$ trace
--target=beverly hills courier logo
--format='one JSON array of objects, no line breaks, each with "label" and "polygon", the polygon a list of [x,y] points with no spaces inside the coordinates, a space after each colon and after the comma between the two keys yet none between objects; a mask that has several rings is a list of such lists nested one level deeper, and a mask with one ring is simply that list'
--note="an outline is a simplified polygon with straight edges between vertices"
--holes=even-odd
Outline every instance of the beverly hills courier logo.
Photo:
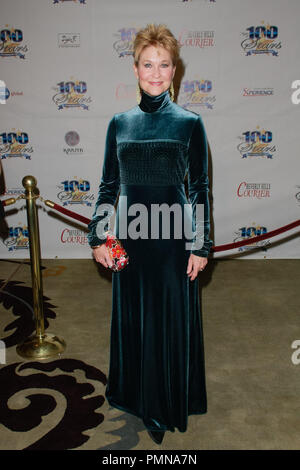
[{"label": "beverly hills courier logo", "polygon": [[19,157],[27,159],[31,159],[31,155],[33,152],[33,147],[30,145],[28,133],[13,129],[11,132],[2,132],[0,135],[0,158],[2,159]]},{"label": "beverly hills courier logo", "polygon": [[25,60],[25,53],[29,51],[27,45],[22,44],[23,40],[23,34],[22,30],[13,28],[8,25],[4,25],[6,26],[0,30],[0,57],[18,57]]},{"label": "beverly hills courier logo", "polygon": [[205,48],[214,46],[214,30],[203,30],[198,31],[198,30],[194,31],[190,30],[182,30],[179,35],[178,40],[181,47],[188,47]]},{"label": "beverly hills courier logo", "polygon": [[65,244],[76,245],[83,245],[87,246],[88,242],[87,233],[81,230],[65,228],[62,231],[60,238],[61,243]]},{"label": "beverly hills courier logo", "polygon": [[271,188],[271,184],[269,183],[257,183],[241,182],[238,187],[237,190],[237,196],[240,198],[253,198],[257,199],[268,198],[270,197]]},{"label": "beverly hills courier logo", "polygon": [[241,46],[246,56],[255,55],[268,54],[266,55],[278,56],[278,50],[281,49],[281,43],[278,39],[278,27],[273,25],[268,24],[264,25],[264,21],[262,21],[260,26],[251,26],[246,28],[246,32],[240,33],[244,38],[241,43]]},{"label": "beverly hills courier logo", "polygon": [[123,83],[119,83],[116,88],[115,94],[116,100],[136,99],[136,85]]}]

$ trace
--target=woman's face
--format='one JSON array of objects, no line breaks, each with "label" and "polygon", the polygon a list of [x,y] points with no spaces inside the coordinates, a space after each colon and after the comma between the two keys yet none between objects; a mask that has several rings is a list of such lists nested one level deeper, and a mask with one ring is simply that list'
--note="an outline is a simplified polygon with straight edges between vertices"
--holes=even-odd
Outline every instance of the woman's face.
[{"label": "woman's face", "polygon": [[175,73],[176,66],[173,65],[170,53],[164,48],[160,46],[156,47],[151,45],[143,49],[140,55],[138,65],[134,64],[134,72],[141,88],[143,90],[150,95],[157,96],[169,89]]}]

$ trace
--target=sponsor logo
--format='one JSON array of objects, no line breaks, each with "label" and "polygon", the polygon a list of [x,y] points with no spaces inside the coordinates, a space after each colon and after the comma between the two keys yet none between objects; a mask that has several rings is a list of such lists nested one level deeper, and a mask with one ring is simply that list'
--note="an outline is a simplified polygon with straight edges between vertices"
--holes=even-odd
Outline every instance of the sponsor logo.
[{"label": "sponsor logo", "polygon": [[24,188],[18,187],[20,188],[7,188],[4,193],[3,196],[18,196],[22,194],[24,194]]},{"label": "sponsor logo", "polygon": [[9,227],[8,232],[8,236],[6,240],[4,240],[4,243],[8,250],[9,251],[27,250],[29,247],[29,238],[28,227],[19,225],[14,227]]},{"label": "sponsor logo", "polygon": [[53,0],[53,4],[64,3],[71,2],[73,3],[86,4],[86,0]]},{"label": "sponsor logo", "polygon": [[273,96],[274,94],[274,89],[269,87],[270,88],[244,88],[243,91],[243,96],[250,97],[257,96],[261,97],[266,96]]},{"label": "sponsor logo", "polygon": [[70,229],[66,228],[62,231],[60,239],[62,243],[66,244],[79,245],[86,245],[88,244],[87,233],[83,231],[75,229]]},{"label": "sponsor logo", "polygon": [[4,81],[0,80],[0,104],[6,104],[7,94],[8,90]]},{"label": "sponsor logo", "polygon": [[216,100],[216,96],[211,92],[213,91],[212,82],[209,80],[200,79],[202,80],[186,80],[182,82],[180,89],[178,104],[184,108],[199,107],[203,107],[211,110]]},{"label": "sponsor logo", "polygon": [[238,187],[237,190],[237,195],[238,197],[249,198],[258,198],[256,199],[266,198],[270,197],[270,191],[271,185],[268,183],[253,183],[241,182]]},{"label": "sponsor logo", "polygon": [[193,31],[183,30],[179,35],[178,41],[179,41],[181,47],[194,47],[205,48],[214,46],[214,31],[205,30],[203,31]]},{"label": "sponsor logo", "polygon": [[23,34],[22,30],[13,28],[8,25],[4,25],[6,26],[0,30],[0,57],[17,57],[21,59],[25,59],[25,53],[28,52],[28,46],[22,44],[23,40]]},{"label": "sponsor logo", "polygon": [[80,33],[59,33],[58,36],[58,46],[61,47],[80,47]]},{"label": "sponsor logo", "polygon": [[78,133],[74,131],[69,131],[65,136],[65,142],[70,146],[74,146],[79,144],[80,138]]},{"label": "sponsor logo", "polygon": [[[216,3],[216,0],[201,0],[207,3]],[[181,0],[182,3],[185,3],[192,2],[192,0]]]},{"label": "sponsor logo", "polygon": [[11,132],[4,132],[0,134],[0,158],[2,159],[18,157],[22,157],[26,159],[31,159],[31,155],[33,152],[33,148],[29,142],[29,137],[27,133],[22,131],[13,129]]},{"label": "sponsor logo", "polygon": [[86,82],[73,80],[66,82],[63,81],[58,83],[54,89],[57,93],[52,98],[54,102],[58,107],[59,111],[65,108],[81,108],[85,110],[89,109],[89,105],[92,101],[91,97],[87,95],[87,86]]},{"label": "sponsor logo", "polygon": [[[253,225],[248,227],[242,227],[238,229],[235,233],[235,237],[232,242],[237,242],[249,239],[267,233],[267,228],[263,226],[256,226],[254,222]],[[261,248],[265,252],[270,244],[270,240],[262,240],[255,243],[244,246],[238,248],[238,251],[243,252],[241,251],[246,251],[250,250],[254,248]]]},{"label": "sponsor logo", "polygon": [[94,199],[94,194],[90,194],[90,182],[86,180],[80,179],[75,177],[71,180],[66,180],[62,182],[58,187],[60,190],[56,197],[62,202],[63,202],[63,206],[72,205],[84,205],[91,206]]},{"label": "sponsor logo", "polygon": [[281,43],[278,39],[278,27],[273,25],[265,24],[263,20],[260,26],[251,26],[247,28],[245,32],[241,33],[244,38],[241,43],[241,46],[247,57],[248,56],[253,55],[264,54],[278,56],[278,50],[282,48]]},{"label": "sponsor logo", "polygon": [[252,157],[265,157],[269,159],[272,159],[276,150],[276,146],[272,143],[273,139],[273,135],[271,131],[263,130],[258,125],[255,131],[247,131],[242,134],[239,138],[242,142],[237,146],[238,150],[243,158]]},{"label": "sponsor logo", "polygon": [[136,99],[136,86],[134,85],[129,85],[122,83],[121,83],[117,85],[116,92],[116,98],[117,100],[128,99]]},{"label": "sponsor logo", "polygon": [[298,203],[300,204],[300,185],[298,185],[296,186],[298,190],[297,191],[295,195],[295,197]]},{"label": "sponsor logo", "polygon": [[137,28],[123,28],[119,30],[118,29],[117,35],[116,33],[117,39],[113,44],[113,48],[117,53],[119,57],[133,56],[133,44],[136,34],[138,30]]},{"label": "sponsor logo", "polygon": [[0,104],[6,104],[6,102],[10,97],[17,96],[23,96],[23,91],[12,91],[12,92],[8,89],[3,81],[0,81]]},{"label": "sponsor logo", "polygon": [[63,150],[65,154],[70,155],[79,154],[83,154],[84,150],[80,147],[81,148],[77,147],[80,141],[80,139],[79,134],[75,131],[70,131],[66,133],[65,137],[65,141],[69,147],[70,148],[64,148]]}]

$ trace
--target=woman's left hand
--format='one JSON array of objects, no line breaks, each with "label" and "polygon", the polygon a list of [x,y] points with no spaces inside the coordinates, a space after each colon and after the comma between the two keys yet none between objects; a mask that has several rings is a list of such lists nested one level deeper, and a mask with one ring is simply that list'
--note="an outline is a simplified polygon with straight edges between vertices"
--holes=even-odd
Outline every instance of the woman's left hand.
[{"label": "woman's left hand", "polygon": [[191,281],[195,280],[199,272],[199,271],[203,271],[208,261],[207,258],[202,257],[192,254],[191,254],[188,261],[187,271],[187,275],[189,276]]}]

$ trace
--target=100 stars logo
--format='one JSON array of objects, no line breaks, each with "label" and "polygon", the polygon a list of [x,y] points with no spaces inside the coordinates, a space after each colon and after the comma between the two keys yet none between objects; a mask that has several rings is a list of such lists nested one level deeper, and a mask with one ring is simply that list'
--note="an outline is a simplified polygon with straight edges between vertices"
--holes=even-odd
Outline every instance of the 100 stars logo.
[{"label": "100 stars logo", "polygon": [[81,178],[74,177],[73,179],[69,180],[62,181],[58,186],[60,190],[57,196],[60,201],[63,202],[63,206],[78,204],[83,205],[91,206],[94,199],[94,194],[90,194],[90,182]]},{"label": "100 stars logo", "polygon": [[59,110],[70,108],[81,108],[85,110],[89,110],[89,106],[92,101],[91,97],[87,93],[87,84],[85,81],[75,80],[71,78],[69,81],[60,81],[54,89],[56,92],[52,99],[57,106]]},{"label": "100 stars logo", "polygon": [[9,132],[2,132],[0,135],[0,157],[1,159],[21,157],[27,159],[31,159],[31,155],[33,152],[33,147],[30,145],[28,133],[18,130],[13,129]]},{"label": "100 stars logo", "polygon": [[12,27],[8,25],[4,25],[6,26],[0,30],[0,57],[17,57],[21,59],[25,59],[25,53],[28,52],[28,46],[23,44],[23,34],[22,30]]},{"label": "100 stars logo", "polygon": [[260,126],[256,126],[256,130],[251,131],[247,130],[238,138],[242,141],[237,148],[243,159],[250,157],[265,157],[268,159],[272,159],[275,153],[276,148],[273,142],[273,134],[270,130],[260,129]]},{"label": "100 stars logo", "polygon": [[273,25],[267,24],[265,25],[263,20],[260,26],[251,26],[246,28],[246,32],[241,33],[244,38],[241,43],[241,46],[246,55],[247,56],[264,54],[274,56],[278,56],[278,50],[280,50],[282,46],[278,38],[278,27]]},{"label": "100 stars logo", "polygon": [[133,43],[138,30],[137,28],[132,27],[130,28],[122,28],[118,30],[117,35],[117,39],[113,44],[113,48],[117,53],[119,57],[133,56]]},{"label": "100 stars logo", "polygon": [[212,110],[216,100],[216,96],[212,92],[213,90],[212,81],[207,79],[195,79],[193,80],[187,80],[183,81],[180,89],[179,100],[178,104],[184,108],[204,108]]}]

